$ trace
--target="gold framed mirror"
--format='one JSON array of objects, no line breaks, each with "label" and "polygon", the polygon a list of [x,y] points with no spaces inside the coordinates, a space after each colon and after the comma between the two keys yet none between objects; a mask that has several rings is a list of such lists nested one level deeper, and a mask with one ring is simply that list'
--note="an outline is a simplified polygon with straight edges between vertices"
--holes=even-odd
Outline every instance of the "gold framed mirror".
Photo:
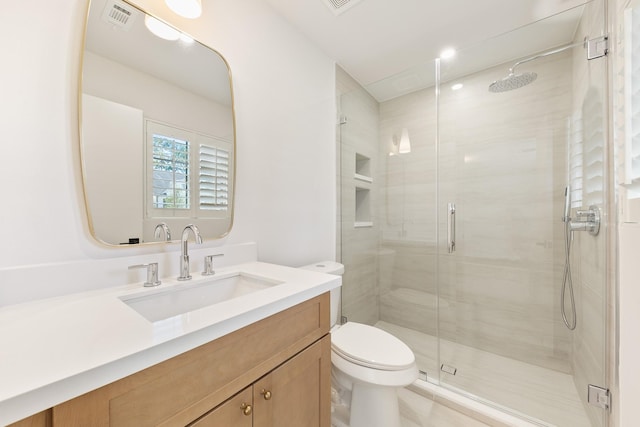
[{"label": "gold framed mirror", "polygon": [[187,224],[196,224],[206,239],[221,238],[229,232],[233,223],[233,201],[235,182],[235,119],[231,73],[227,62],[218,52],[123,0],[91,0],[88,9],[80,84],[80,141],[83,181],[87,214],[92,235],[99,241],[109,245],[126,245],[163,242],[178,237]]}]

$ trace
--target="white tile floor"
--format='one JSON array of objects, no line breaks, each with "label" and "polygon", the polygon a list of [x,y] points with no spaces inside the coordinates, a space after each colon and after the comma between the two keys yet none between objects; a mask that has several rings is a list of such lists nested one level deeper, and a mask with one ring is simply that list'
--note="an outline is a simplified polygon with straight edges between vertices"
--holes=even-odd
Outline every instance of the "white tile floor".
[{"label": "white tile floor", "polygon": [[[440,342],[440,348],[442,359],[455,366],[458,370],[455,376],[443,374],[442,380],[455,387],[521,413],[558,427],[587,427],[591,426],[570,375],[521,362],[451,342]],[[435,337],[385,322],[378,322],[376,326],[393,334],[405,342],[414,351],[420,369],[425,369],[431,376],[436,365],[437,341]],[[433,409],[433,402],[428,399],[426,404],[421,399],[419,405],[416,397],[404,396],[406,400],[404,414],[422,414],[424,405],[434,418],[447,411]],[[452,420],[450,424],[438,424],[442,426],[473,425],[477,424],[457,424]],[[418,422],[413,418],[409,417],[407,422]],[[419,424],[406,424],[412,427]],[[428,426],[436,424],[422,424]]]}]

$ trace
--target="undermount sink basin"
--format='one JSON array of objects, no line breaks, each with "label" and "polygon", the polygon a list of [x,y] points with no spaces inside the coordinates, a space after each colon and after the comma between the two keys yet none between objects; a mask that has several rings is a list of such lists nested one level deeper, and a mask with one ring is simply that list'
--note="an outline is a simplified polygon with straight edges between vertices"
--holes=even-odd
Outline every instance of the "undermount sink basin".
[{"label": "undermount sink basin", "polygon": [[241,273],[237,274],[194,283],[185,284],[150,294],[138,294],[119,297],[123,302],[151,322],[162,320],[252,293],[275,286],[285,282]]}]

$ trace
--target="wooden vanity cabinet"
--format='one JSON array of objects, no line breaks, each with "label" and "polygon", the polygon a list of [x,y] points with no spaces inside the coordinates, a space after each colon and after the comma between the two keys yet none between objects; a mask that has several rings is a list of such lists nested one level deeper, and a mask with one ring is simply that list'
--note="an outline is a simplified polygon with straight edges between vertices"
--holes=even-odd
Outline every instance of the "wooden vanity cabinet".
[{"label": "wooden vanity cabinet", "polygon": [[154,426],[171,427],[175,426],[258,427],[330,427],[330,369],[329,294],[325,293],[161,363],[54,407],[52,413],[53,426],[103,427],[112,426]]},{"label": "wooden vanity cabinet", "polygon": [[330,368],[330,337],[326,336],[274,370],[193,423],[190,427],[295,427],[330,426],[330,402],[328,396],[330,392],[329,380],[323,377]]}]

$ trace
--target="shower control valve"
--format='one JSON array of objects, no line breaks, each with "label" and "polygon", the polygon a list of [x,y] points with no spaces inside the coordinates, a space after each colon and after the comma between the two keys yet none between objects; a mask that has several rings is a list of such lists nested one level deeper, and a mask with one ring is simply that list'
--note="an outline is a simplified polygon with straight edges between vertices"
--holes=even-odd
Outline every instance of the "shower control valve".
[{"label": "shower control valve", "polygon": [[570,221],[570,227],[571,231],[585,231],[594,236],[599,233],[601,218],[599,209],[596,205],[591,205],[588,210],[576,210],[576,219]]}]

